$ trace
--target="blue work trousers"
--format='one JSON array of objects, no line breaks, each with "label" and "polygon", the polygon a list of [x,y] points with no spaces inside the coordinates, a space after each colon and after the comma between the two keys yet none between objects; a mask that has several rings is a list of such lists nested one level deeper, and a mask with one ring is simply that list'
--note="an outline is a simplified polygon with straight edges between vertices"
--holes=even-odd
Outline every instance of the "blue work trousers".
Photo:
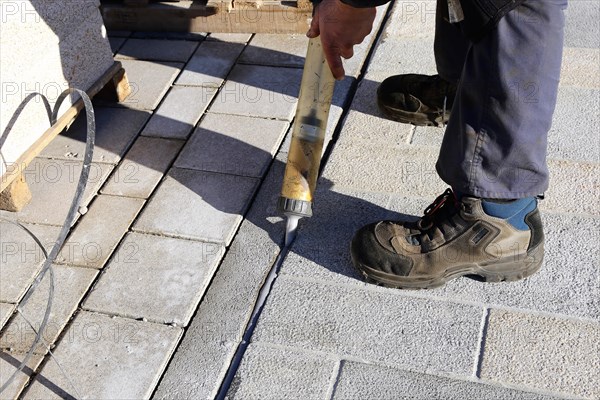
[{"label": "blue work trousers", "polygon": [[457,93],[445,133],[436,166],[439,176],[458,192],[478,197],[504,199],[515,199],[541,194],[548,188],[549,178],[546,157],[548,135],[556,102],[563,47],[564,15],[568,0],[527,0],[509,13],[482,39],[473,43],[462,34],[459,24],[450,24],[444,16],[447,9],[447,0],[438,0],[435,43],[434,48],[438,72],[443,79],[458,83]]}]

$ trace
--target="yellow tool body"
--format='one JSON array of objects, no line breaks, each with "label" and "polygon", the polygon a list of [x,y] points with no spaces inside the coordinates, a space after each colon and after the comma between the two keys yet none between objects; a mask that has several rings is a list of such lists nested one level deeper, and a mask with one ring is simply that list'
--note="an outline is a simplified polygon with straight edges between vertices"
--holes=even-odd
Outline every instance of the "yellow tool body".
[{"label": "yellow tool body", "polygon": [[294,238],[299,218],[312,216],[312,207],[323,148],[327,123],[335,82],[333,76],[324,56],[320,36],[309,40],[307,55],[305,61],[296,113],[292,133],[292,137],[283,182],[281,194],[278,204],[278,210],[287,216],[286,236],[286,247]]}]

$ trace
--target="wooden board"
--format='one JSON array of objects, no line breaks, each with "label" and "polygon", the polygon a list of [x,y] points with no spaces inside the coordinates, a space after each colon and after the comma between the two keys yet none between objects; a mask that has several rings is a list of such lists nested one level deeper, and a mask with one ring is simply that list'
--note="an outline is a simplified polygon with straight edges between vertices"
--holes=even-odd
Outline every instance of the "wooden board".
[{"label": "wooden board", "polygon": [[170,2],[151,2],[144,6],[131,7],[119,1],[102,0],[101,5],[101,10],[105,25],[110,30],[197,32],[232,33],[304,33],[308,30],[312,9],[306,6],[306,2],[262,0],[251,0],[213,1],[202,0]]}]

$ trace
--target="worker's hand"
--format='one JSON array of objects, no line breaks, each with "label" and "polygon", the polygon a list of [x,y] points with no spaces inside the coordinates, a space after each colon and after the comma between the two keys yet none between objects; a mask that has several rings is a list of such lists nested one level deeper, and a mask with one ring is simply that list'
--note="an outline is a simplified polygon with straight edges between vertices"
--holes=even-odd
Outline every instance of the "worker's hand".
[{"label": "worker's hand", "polygon": [[339,80],[344,78],[344,70],[341,58],[350,59],[353,55],[353,46],[361,43],[371,30],[376,13],[376,8],[356,8],[348,5],[339,0],[322,0],[315,8],[310,28],[306,35],[311,39],[320,35],[324,53],[334,77]]}]

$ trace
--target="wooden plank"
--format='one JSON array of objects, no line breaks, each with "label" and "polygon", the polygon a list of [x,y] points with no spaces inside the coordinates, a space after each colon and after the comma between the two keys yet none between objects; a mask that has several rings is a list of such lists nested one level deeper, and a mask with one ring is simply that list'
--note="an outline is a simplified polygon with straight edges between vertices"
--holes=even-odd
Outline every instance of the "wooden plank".
[{"label": "wooden plank", "polygon": [[308,30],[310,17],[312,12],[311,7],[305,8],[299,8],[296,2],[284,2],[269,0],[198,1],[181,1],[177,3],[160,2],[156,3],[150,3],[145,7],[127,7],[122,4],[111,3],[106,1],[102,3],[101,10],[107,30],[159,31],[192,32],[237,33],[304,33]]},{"label": "wooden plank", "polygon": [[[33,159],[66,127],[67,127],[83,108],[83,101],[79,98],[74,104],[63,113],[54,125],[47,129],[41,137],[37,140],[12,164],[12,168],[8,168],[0,181],[0,192],[3,192],[14,180],[18,178]],[[89,97],[93,97],[108,85],[115,85],[114,78],[122,75],[121,81],[116,84],[122,88],[112,88],[122,96],[129,94],[128,87],[122,87],[123,84],[122,79],[126,80],[121,63],[117,61],[86,91]]]}]

